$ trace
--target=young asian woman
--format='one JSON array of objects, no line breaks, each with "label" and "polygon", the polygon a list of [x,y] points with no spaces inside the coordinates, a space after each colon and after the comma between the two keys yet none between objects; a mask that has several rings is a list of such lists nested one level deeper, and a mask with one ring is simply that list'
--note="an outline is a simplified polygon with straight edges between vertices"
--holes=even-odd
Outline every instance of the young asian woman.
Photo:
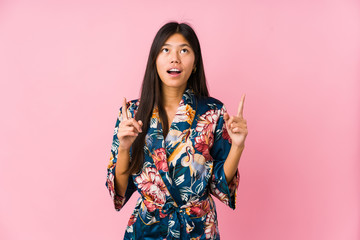
[{"label": "young asian woman", "polygon": [[120,211],[136,190],[141,193],[125,231],[124,239],[220,239],[216,207],[212,195],[231,208],[235,210],[237,190],[240,179],[238,165],[245,146],[245,140],[248,133],[246,121],[243,116],[245,94],[241,98],[237,114],[232,117],[228,114],[224,105],[220,100],[209,96],[207,86],[199,41],[193,29],[186,23],[169,22],[160,28],[155,37],[151,47],[142,86],[140,98],[127,102],[125,97],[116,121],[109,165],[107,171],[106,187],[108,188],[116,210]]}]

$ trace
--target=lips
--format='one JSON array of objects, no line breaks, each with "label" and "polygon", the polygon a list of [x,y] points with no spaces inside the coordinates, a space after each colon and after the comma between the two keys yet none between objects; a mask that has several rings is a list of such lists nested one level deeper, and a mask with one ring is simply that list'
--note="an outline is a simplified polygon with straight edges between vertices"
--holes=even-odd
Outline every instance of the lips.
[{"label": "lips", "polygon": [[167,70],[167,74],[168,73],[172,75],[180,74],[182,71],[181,69],[177,68],[170,68]]},{"label": "lips", "polygon": [[176,77],[180,75],[182,73],[171,72],[168,74],[172,77]]}]

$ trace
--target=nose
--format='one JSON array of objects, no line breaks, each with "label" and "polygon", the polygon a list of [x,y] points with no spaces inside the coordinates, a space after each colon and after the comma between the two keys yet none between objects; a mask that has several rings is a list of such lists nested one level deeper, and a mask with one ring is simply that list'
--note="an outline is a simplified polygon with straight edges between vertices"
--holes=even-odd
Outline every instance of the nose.
[{"label": "nose", "polygon": [[170,59],[172,64],[173,63],[175,62],[178,63],[180,62],[180,59],[177,52],[175,50],[174,52],[171,56]]}]

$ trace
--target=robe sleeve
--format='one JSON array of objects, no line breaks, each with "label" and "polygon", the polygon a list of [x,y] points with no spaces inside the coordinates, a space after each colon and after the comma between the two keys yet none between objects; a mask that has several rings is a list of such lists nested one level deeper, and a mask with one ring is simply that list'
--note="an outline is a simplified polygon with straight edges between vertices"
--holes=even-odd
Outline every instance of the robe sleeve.
[{"label": "robe sleeve", "polygon": [[231,139],[227,132],[223,116],[226,111],[225,105],[220,110],[218,121],[215,128],[214,139],[214,143],[210,151],[212,157],[214,162],[213,169],[213,173],[210,179],[210,192],[217,198],[231,208],[235,210],[236,204],[236,197],[238,185],[239,185],[240,177],[238,169],[237,168],[235,175],[228,185],[225,177],[224,168],[224,164],[227,157],[229,153],[231,146]]},{"label": "robe sleeve", "polygon": [[109,191],[111,197],[113,201],[114,205],[116,211],[120,211],[121,209],[130,198],[135,191],[136,191],[136,187],[133,182],[133,179],[131,173],[129,176],[127,188],[125,194],[125,196],[122,196],[116,193],[115,186],[115,172],[118,153],[119,141],[117,136],[118,130],[119,125],[122,119],[122,108],[120,108],[120,109],[117,120],[115,126],[112,144],[109,164],[107,168],[107,176],[105,185]]}]

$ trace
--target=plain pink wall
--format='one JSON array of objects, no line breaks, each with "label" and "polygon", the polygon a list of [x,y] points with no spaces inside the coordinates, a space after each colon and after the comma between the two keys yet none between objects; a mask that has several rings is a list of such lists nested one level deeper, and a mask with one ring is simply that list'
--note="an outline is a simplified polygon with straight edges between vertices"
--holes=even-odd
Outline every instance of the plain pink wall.
[{"label": "plain pink wall", "polygon": [[151,43],[158,29],[169,20],[186,21],[193,26],[200,40],[208,83],[211,95],[223,101],[231,113],[235,114],[241,94],[246,93],[244,112],[249,132],[240,165],[241,178],[235,212],[216,200],[222,239],[264,240],[319,240],[359,240],[359,204],[360,82],[360,5],[358,1],[344,0],[322,1],[213,1],[144,1],[139,6],[138,1],[24,1],[0,1],[0,102],[1,106],[0,145],[0,240],[41,239],[122,239],[127,222],[139,196],[136,192],[121,212],[115,211],[105,185],[106,169],[109,160],[113,130],[122,98],[136,99],[139,92]]}]

